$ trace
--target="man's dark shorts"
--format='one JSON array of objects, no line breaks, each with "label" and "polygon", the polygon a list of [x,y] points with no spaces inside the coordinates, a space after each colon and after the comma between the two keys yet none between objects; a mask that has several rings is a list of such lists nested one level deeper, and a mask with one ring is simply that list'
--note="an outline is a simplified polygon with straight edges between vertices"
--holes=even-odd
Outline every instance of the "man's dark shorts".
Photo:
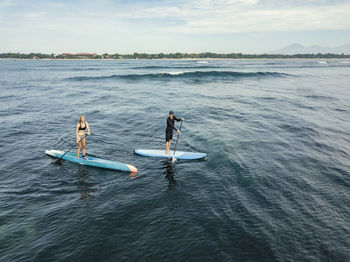
[{"label": "man's dark shorts", "polygon": [[170,141],[171,139],[172,141],[173,136],[173,132],[171,131],[166,131],[166,142]]}]

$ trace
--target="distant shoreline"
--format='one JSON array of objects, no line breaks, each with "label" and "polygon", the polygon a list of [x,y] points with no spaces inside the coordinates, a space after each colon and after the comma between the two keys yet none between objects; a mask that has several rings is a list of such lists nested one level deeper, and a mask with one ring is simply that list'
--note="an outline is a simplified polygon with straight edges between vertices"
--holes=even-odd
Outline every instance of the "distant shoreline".
[{"label": "distant shoreline", "polygon": [[321,60],[319,59],[328,60],[349,60],[350,56],[348,57],[342,57],[320,58],[295,58],[291,57],[281,58],[173,58],[151,59],[134,59],[130,58],[114,59],[101,59],[83,58],[61,59],[56,59],[44,58],[40,59],[24,58],[0,58],[0,60],[7,61],[14,61],[18,60],[25,61],[136,61],[140,60],[145,61],[150,61],[154,60],[159,61],[195,61],[218,61],[245,60]]},{"label": "distant shoreline", "polygon": [[103,53],[105,54],[87,53],[74,53],[76,54],[68,53],[57,54],[27,53],[28,54],[21,53],[8,53],[0,53],[0,59],[24,59],[28,60],[30,59],[37,60],[41,59],[52,60],[131,60],[202,60],[221,60],[244,59],[339,59],[343,58],[350,59],[350,54],[320,53],[287,55],[283,54],[253,54],[231,53],[213,53],[209,52],[199,53],[158,53],[154,54],[144,53],[122,54],[111,54]]}]

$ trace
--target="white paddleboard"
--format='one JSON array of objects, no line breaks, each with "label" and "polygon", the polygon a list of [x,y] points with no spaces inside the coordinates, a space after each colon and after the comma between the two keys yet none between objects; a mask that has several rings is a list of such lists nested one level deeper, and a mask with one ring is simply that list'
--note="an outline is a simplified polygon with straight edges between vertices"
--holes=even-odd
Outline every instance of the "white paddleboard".
[{"label": "white paddleboard", "polygon": [[[148,150],[138,149],[133,151],[137,154],[143,156],[153,157],[160,158],[172,158],[174,152],[170,150],[170,154],[166,154],[165,151],[166,150]],[[205,158],[207,155],[206,153],[192,152],[175,151],[175,158],[181,160],[193,160]]]}]

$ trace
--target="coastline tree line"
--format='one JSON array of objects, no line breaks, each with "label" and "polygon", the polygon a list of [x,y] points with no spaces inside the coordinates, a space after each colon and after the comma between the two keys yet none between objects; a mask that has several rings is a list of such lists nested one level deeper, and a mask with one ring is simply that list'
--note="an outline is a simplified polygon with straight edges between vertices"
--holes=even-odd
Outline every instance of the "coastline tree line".
[{"label": "coastline tree line", "polygon": [[350,54],[330,54],[332,53],[323,54],[319,53],[315,54],[296,54],[292,55],[274,54],[249,54],[235,53],[221,54],[209,52],[202,53],[172,53],[164,54],[166,53],[152,54],[144,53],[122,54],[104,54],[100,55],[96,54],[92,55],[70,54],[69,55],[63,54],[55,55],[57,54],[28,53],[30,54],[16,53],[0,53],[0,59],[6,59],[286,59],[301,58],[306,59],[319,58],[323,59],[340,58],[350,58]]}]

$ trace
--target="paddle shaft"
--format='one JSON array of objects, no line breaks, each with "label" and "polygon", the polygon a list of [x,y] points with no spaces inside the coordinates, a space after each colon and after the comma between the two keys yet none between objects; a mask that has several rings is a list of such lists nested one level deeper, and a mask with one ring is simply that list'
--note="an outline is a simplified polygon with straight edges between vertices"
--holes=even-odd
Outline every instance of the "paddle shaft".
[{"label": "paddle shaft", "polygon": [[[176,161],[175,160],[175,156],[176,148],[178,143],[179,137],[180,134],[178,132],[177,137],[176,144],[175,145],[173,155],[172,162]],[[182,119],[180,125],[179,130],[181,131],[182,124],[183,120]]]},{"label": "paddle shaft", "polygon": [[[55,164],[61,164],[61,160],[70,150],[76,146],[76,144],[74,145],[67,151],[57,160],[56,160]],[[80,140],[78,143],[79,143],[86,138],[86,135],[81,139]]]}]

